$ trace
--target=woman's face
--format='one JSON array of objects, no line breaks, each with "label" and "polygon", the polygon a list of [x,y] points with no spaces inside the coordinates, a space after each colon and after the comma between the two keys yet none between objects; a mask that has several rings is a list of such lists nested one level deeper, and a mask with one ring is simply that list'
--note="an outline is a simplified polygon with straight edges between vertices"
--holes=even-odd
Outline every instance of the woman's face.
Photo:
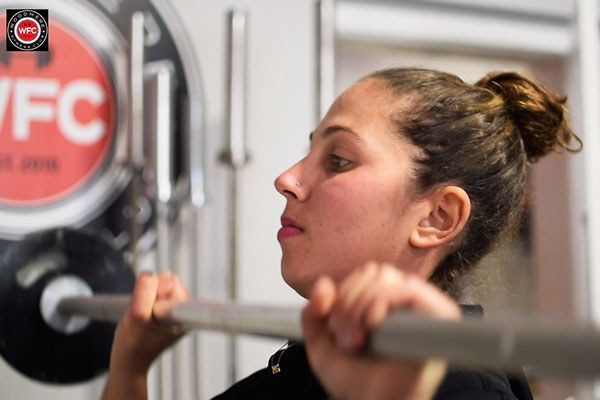
[{"label": "woman's face", "polygon": [[282,274],[286,282],[300,294],[307,297],[314,282],[322,275],[327,275],[336,280],[342,279],[355,268],[371,260],[393,263],[404,269],[415,269],[416,256],[409,243],[409,234],[419,222],[419,202],[413,194],[411,183],[411,163],[415,153],[414,147],[397,135],[390,117],[391,112],[398,109],[398,102],[382,81],[371,79],[357,82],[339,97],[311,136],[311,144],[309,154],[275,179],[275,187],[287,200],[278,237],[282,248]]}]

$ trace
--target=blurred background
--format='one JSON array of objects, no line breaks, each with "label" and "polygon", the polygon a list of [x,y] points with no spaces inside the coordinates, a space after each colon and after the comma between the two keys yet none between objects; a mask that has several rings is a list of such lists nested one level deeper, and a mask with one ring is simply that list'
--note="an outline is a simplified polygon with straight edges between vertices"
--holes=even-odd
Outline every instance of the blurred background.
[{"label": "blurred background", "polygon": [[[265,304],[301,304],[303,300],[284,283],[279,274],[280,249],[275,237],[285,200],[273,188],[274,177],[304,156],[308,148],[308,136],[336,96],[360,77],[377,69],[398,66],[419,66],[451,72],[472,83],[490,71],[513,70],[532,75],[569,98],[572,124],[584,143],[584,151],[577,156],[551,155],[530,168],[531,208],[518,235],[488,256],[477,271],[463,302],[483,304],[487,314],[517,313],[596,323],[600,320],[600,229],[598,166],[598,108],[600,104],[598,2],[591,0],[382,0],[378,1],[356,0],[118,0],[0,1],[0,8],[49,8],[50,20],[50,54],[54,47],[52,23],[82,42],[96,57],[114,105],[106,116],[112,150],[98,153],[99,167],[57,202],[51,196],[34,204],[0,191],[0,227],[5,247],[36,231],[62,225],[62,211],[71,226],[92,226],[117,241],[128,228],[118,226],[127,205],[120,195],[130,188],[128,182],[104,188],[101,195],[85,199],[84,189],[119,174],[109,166],[128,157],[120,138],[128,135],[137,114],[127,111],[138,95],[142,96],[148,128],[163,106],[170,107],[173,158],[171,175],[177,211],[165,239],[160,233],[160,203],[151,189],[145,193],[152,204],[150,222],[141,224],[135,268],[162,269],[161,260],[182,275],[195,297]],[[154,370],[151,398],[207,399],[223,391],[230,383],[266,366],[269,356],[284,344],[280,341],[199,333],[185,340],[169,366],[177,371],[169,383],[178,388],[165,395],[165,383]],[[98,399],[105,377],[101,375],[88,383],[68,386],[45,385],[27,379],[0,360],[0,398]],[[130,84],[127,57],[133,48],[130,27],[135,10],[143,10],[146,60],[143,96]],[[592,383],[539,379],[529,370],[536,399],[596,399]],[[172,74],[171,105],[153,104],[152,72],[162,65]],[[53,76],[39,68],[28,71],[0,61],[0,77]],[[171,240],[173,253],[165,260],[157,249],[161,239]],[[11,128],[0,124],[0,147]],[[26,220],[30,209],[44,216],[34,222]],[[43,129],[42,122],[32,120],[32,129]],[[76,207],[90,208],[90,212],[71,212]],[[156,148],[145,157],[156,158]],[[30,229],[18,228],[25,220]]]}]

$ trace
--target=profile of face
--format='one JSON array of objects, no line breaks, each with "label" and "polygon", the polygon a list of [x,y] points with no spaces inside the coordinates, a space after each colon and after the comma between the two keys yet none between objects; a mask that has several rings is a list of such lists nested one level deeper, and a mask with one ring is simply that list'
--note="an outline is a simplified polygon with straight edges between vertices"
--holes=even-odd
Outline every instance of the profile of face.
[{"label": "profile of face", "polygon": [[325,275],[339,281],[354,269],[371,261],[392,263],[403,269],[426,277],[430,276],[444,248],[463,228],[469,213],[468,195],[458,187],[448,186],[430,193],[417,195],[414,186],[414,162],[419,150],[398,134],[391,115],[398,111],[400,105],[384,82],[376,79],[360,80],[339,96],[311,136],[310,152],[304,158],[276,178],[275,187],[287,200],[278,237],[282,250],[281,270],[284,280],[302,296],[307,297],[313,284],[320,276]]}]

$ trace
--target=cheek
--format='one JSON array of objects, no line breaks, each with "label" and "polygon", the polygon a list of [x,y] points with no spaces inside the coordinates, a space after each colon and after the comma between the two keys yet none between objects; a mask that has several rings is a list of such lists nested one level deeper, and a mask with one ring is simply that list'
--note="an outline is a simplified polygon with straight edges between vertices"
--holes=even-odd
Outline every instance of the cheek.
[{"label": "cheek", "polygon": [[342,181],[335,185],[336,181],[326,185],[314,196],[316,222],[320,231],[326,231],[334,235],[346,234],[356,229],[356,225],[361,221],[357,217],[368,208],[364,194],[354,186],[348,185],[344,185]]},{"label": "cheek", "polygon": [[317,208],[315,224],[318,229],[319,238],[318,242],[322,245],[327,247],[327,251],[340,257],[351,256],[358,260],[374,258],[378,258],[381,248],[390,249],[389,243],[401,240],[399,235],[404,216],[403,211],[405,204],[404,194],[399,187],[389,185],[389,181],[374,181],[371,174],[360,179],[356,177],[349,177],[348,183],[340,180],[329,185],[324,185],[319,193],[314,198]]},{"label": "cheek", "polygon": [[375,181],[372,174],[339,176],[318,186],[319,191],[313,191],[307,209],[310,216],[308,236],[304,239],[283,245],[284,255],[282,262],[282,270],[285,281],[302,294],[306,293],[317,278],[325,274],[337,280],[342,279],[355,268],[371,260],[384,262],[396,260],[408,240],[401,226],[406,220],[406,200],[404,192],[399,186],[391,186],[388,180]]}]

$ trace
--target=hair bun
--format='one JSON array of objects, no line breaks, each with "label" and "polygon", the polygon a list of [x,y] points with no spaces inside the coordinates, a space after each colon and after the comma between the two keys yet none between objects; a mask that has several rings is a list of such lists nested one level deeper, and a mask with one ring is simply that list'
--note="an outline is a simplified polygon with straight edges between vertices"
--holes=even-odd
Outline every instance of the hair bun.
[{"label": "hair bun", "polygon": [[[570,152],[579,152],[582,146],[582,142],[574,133],[566,121],[566,97],[562,97],[543,85],[514,72],[494,72],[488,74],[474,85],[489,90],[500,96],[504,101],[508,113],[514,122],[522,138],[527,156],[529,161],[534,162],[543,156],[553,151],[563,149]],[[575,142],[575,147],[571,147],[571,142]]]}]

